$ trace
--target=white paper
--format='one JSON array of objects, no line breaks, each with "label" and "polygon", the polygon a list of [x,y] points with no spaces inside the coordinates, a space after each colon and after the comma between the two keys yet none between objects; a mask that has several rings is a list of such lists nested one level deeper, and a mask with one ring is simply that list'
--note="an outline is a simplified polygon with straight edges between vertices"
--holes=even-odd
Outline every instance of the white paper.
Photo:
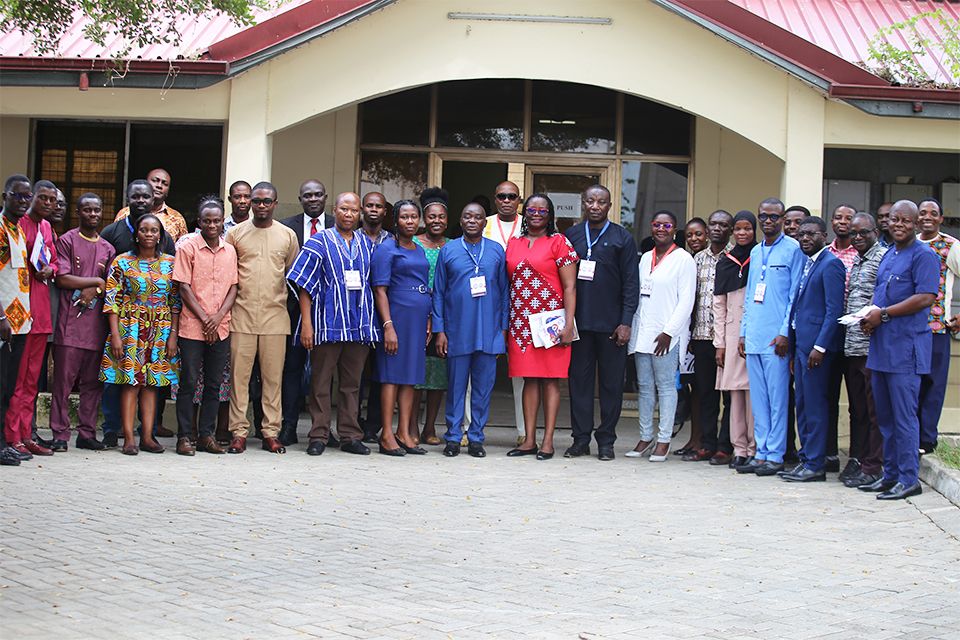
[{"label": "white paper", "polygon": [[[530,314],[528,318],[530,325],[532,339],[534,346],[548,349],[560,343],[560,333],[565,327],[565,309]],[[574,323],[573,341],[579,340],[578,331]]]},{"label": "white paper", "polygon": [[878,306],[870,304],[853,313],[845,315],[839,318],[839,323],[848,326],[857,324],[871,312],[874,310],[879,310]]}]

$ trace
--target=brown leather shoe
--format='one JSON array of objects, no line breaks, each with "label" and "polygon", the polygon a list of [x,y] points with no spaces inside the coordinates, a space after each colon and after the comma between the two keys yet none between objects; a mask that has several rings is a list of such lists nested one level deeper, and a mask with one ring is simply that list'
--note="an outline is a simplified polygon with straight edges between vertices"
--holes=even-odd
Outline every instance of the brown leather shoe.
[{"label": "brown leather shoe", "polygon": [[50,456],[55,453],[50,449],[40,445],[31,440],[27,439],[22,441],[23,447],[32,454],[40,456]]},{"label": "brown leather shoe", "polygon": [[172,431],[162,426],[156,426],[154,430],[154,437],[172,437],[177,434]]},{"label": "brown leather shoe", "polygon": [[728,454],[723,452],[717,452],[710,460],[709,464],[715,466],[729,465],[732,457]]},{"label": "brown leather shoe", "polygon": [[265,437],[262,441],[262,449],[274,453],[282,454],[286,452],[285,448],[276,437]]},{"label": "brown leather shoe", "polygon": [[214,438],[209,436],[200,439],[197,444],[197,450],[215,454],[225,454],[227,450],[220,446]]},{"label": "brown leather shoe", "polygon": [[245,452],[246,448],[246,438],[242,437],[234,437],[230,443],[227,452],[233,454],[240,454]]},{"label": "brown leather shoe", "polygon": [[699,449],[699,450],[689,453],[681,458],[684,461],[708,461],[714,456],[715,452],[703,449]]},{"label": "brown leather shoe", "polygon": [[180,438],[177,443],[176,450],[177,454],[182,455],[191,456],[195,455],[195,448],[191,443],[189,438]]}]

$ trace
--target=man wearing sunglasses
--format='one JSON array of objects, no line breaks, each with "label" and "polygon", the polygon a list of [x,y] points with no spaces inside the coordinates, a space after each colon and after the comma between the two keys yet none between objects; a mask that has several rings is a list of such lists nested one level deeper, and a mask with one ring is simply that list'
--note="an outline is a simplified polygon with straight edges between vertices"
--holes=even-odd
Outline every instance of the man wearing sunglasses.
[{"label": "man wearing sunglasses", "polygon": [[738,352],[746,359],[751,389],[751,399],[757,450],[754,460],[735,468],[740,473],[755,473],[762,476],[773,475],[782,470],[786,445],[788,390],[790,377],[788,340],[793,293],[797,288],[803,269],[803,256],[798,242],[782,233],[784,206],[778,198],[769,198],[760,203],[757,220],[765,238],[750,251],[751,268],[748,277]]},{"label": "man wearing sunglasses", "polygon": [[249,383],[255,358],[259,359],[262,382],[263,434],[262,449],[276,453],[285,453],[285,448],[277,438],[282,422],[281,386],[286,346],[291,330],[290,318],[287,311],[287,288],[285,274],[296,258],[299,248],[296,235],[290,227],[275,222],[273,217],[277,204],[277,190],[270,182],[261,182],[253,187],[251,201],[251,219],[229,229],[223,238],[237,250],[239,287],[235,303],[231,310],[230,341],[232,376],[230,408],[230,430],[233,436],[227,453],[239,454],[245,451],[250,426],[246,418],[249,395]]},{"label": "man wearing sunglasses", "polygon": [[[510,239],[519,237],[521,233],[521,217],[518,213],[518,209],[521,203],[519,188],[514,182],[506,181],[497,186],[495,193],[495,200],[497,215],[486,218],[483,236],[497,242],[505,250]],[[523,377],[515,377],[511,379],[513,387],[513,392],[518,439],[518,446],[523,443],[525,435],[522,405],[522,399]],[[471,415],[468,402],[465,414],[465,424],[469,424]]]}]

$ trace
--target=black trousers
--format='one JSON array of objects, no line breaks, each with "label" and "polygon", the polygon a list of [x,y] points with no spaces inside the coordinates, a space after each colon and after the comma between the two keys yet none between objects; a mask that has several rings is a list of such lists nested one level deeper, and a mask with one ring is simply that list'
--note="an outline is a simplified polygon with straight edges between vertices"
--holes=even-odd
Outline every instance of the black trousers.
[{"label": "black trousers", "polygon": [[282,376],[282,392],[281,396],[282,408],[282,429],[296,432],[299,420],[301,402],[303,397],[301,393],[302,387],[302,379],[306,365],[309,352],[300,344],[287,344]]},{"label": "black trousers", "polygon": [[[729,433],[729,416],[730,392],[721,392],[716,389],[717,368],[716,361],[716,349],[711,340],[691,340],[692,350],[695,359],[694,368],[694,375],[700,400],[700,414],[701,434],[700,449],[731,454],[733,449]],[[721,396],[723,398],[724,410],[721,418],[720,409]]]},{"label": "black trousers", "polygon": [[599,447],[613,446],[616,439],[616,427],[621,413],[626,361],[626,345],[617,347],[616,340],[610,338],[613,332],[580,331],[580,340],[573,342],[569,375],[572,434],[574,441],[580,443],[589,443],[594,424],[593,397],[594,382],[599,376],[599,395],[601,419],[594,436]]},{"label": "black trousers", "polygon": [[16,387],[20,362],[25,348],[27,336],[23,335],[12,335],[0,348],[0,447],[5,447],[7,444],[4,433],[5,429],[5,416]]},{"label": "black trousers", "polygon": [[[826,444],[826,457],[838,456],[838,434],[839,404],[841,389],[848,366],[846,355],[838,352],[831,366],[831,373],[828,385],[828,428]],[[851,436],[850,457],[858,457],[859,451],[854,449],[854,440]]]},{"label": "black trousers", "polygon": [[211,345],[202,340],[194,340],[181,337],[178,341],[181,361],[179,387],[176,403],[176,409],[178,425],[178,438],[189,438],[192,434],[193,412],[193,399],[198,385],[201,361],[204,369],[203,388],[198,420],[198,434],[200,438],[214,436],[220,405],[219,395],[225,365],[230,357],[229,336]]}]

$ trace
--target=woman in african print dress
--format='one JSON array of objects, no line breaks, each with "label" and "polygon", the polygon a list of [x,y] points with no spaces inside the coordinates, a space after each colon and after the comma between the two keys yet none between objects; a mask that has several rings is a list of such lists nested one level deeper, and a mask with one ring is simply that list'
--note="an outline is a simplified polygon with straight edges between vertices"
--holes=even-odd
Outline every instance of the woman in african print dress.
[{"label": "woman in african print dress", "polygon": [[[121,396],[121,419],[124,435],[123,454],[136,455],[140,449],[153,453],[162,453],[165,449],[153,439],[153,426],[157,400],[156,387],[168,386],[178,381],[177,335],[181,302],[176,284],[172,279],[174,259],[160,250],[159,242],[163,232],[158,217],[149,214],[139,218],[132,251],[117,256],[111,266],[104,305],[110,329],[101,364],[100,380],[107,383],[123,385]],[[142,428],[139,450],[134,442],[134,422],[139,400]]]}]

